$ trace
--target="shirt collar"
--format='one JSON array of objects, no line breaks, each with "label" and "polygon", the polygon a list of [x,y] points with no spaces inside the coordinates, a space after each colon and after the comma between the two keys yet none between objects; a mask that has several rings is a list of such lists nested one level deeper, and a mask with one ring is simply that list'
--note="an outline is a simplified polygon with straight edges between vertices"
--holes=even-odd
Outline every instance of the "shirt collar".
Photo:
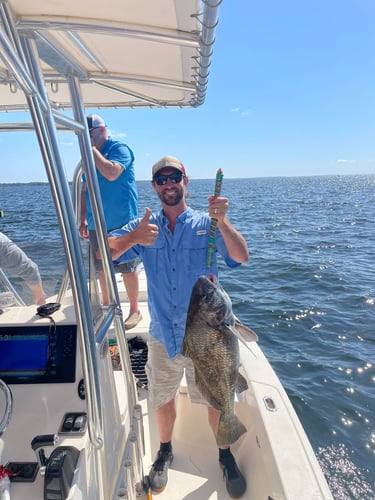
[{"label": "shirt collar", "polygon": [[[190,218],[192,217],[193,211],[189,206],[188,208],[177,217],[177,222],[184,223]],[[161,210],[158,217],[160,221],[161,221],[163,225],[168,225],[169,221],[168,220],[165,216],[163,210]]]}]

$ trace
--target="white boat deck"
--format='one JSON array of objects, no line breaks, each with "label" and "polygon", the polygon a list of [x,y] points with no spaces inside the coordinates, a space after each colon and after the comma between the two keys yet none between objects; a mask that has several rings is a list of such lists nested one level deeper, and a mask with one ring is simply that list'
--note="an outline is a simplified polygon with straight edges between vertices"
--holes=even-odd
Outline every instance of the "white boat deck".
[{"label": "white boat deck", "polygon": [[[251,342],[248,349],[241,345],[242,372],[248,380],[249,389],[240,395],[235,404],[236,413],[246,426],[248,431],[231,447],[240,468],[247,480],[248,486],[244,498],[255,500],[267,499],[280,500],[284,499],[299,500],[331,499],[332,497],[305,433],[279,380],[267,361],[258,345]],[[161,499],[216,500],[229,498],[218,462],[218,450],[211,429],[208,424],[207,409],[202,405],[191,404],[184,379],[176,397],[177,413],[173,439],[174,460],[170,468],[168,485],[164,491],[156,496]],[[149,407],[147,399],[147,390],[138,388],[138,397],[143,412],[145,439],[144,474],[148,473],[159,447],[158,433],[153,410]],[[139,336],[147,339],[149,318],[147,304],[141,299],[146,298],[146,281],[142,271],[140,278],[140,307],[143,317],[142,321],[133,329],[127,332],[128,337]],[[123,306],[123,317],[128,315],[128,306],[121,275],[116,276],[121,299],[125,299]],[[275,406],[275,411],[266,408],[265,398],[270,398]]]},{"label": "white boat deck", "polygon": [[[248,488],[244,498],[255,500],[304,500],[333,499],[306,435],[280,382],[257,344],[251,343],[249,349],[241,345],[241,371],[247,380],[249,388],[238,397],[235,406],[237,414],[247,428],[247,432],[231,447],[238,463],[248,482]],[[218,462],[218,452],[215,441],[208,423],[207,410],[203,405],[191,405],[184,380],[176,397],[177,413],[173,439],[174,460],[170,468],[168,485],[164,491],[157,496],[161,499],[216,500],[229,498]],[[46,384],[41,386],[17,385],[12,386],[15,409],[5,435],[14,446],[11,450],[0,437],[0,454],[4,460],[36,460],[30,446],[31,439],[37,434],[56,432],[66,411],[85,411],[84,403],[76,400],[76,384]],[[159,441],[154,412],[149,408],[146,389],[137,388],[138,402],[142,407],[145,449],[143,460],[143,473],[147,476],[159,446]],[[24,324],[47,323],[47,319],[35,319],[35,305],[24,308],[9,308],[2,316],[2,324]],[[42,488],[43,478],[39,475],[34,483],[12,483],[12,498],[17,499],[39,500],[38,488]],[[138,326],[127,332],[127,337],[140,336],[147,339],[149,319],[145,292],[146,280],[141,274],[140,306],[144,317]],[[126,401],[127,390],[121,370],[114,370],[114,379],[118,394],[120,411],[128,415],[129,411]],[[54,316],[56,321],[70,323],[74,320],[74,309],[68,296],[67,301]],[[59,436],[59,445],[72,445],[84,449],[90,442],[87,434],[81,437]],[[129,313],[121,276],[116,277],[122,299],[123,319]],[[111,408],[111,383],[103,395],[102,408]],[[120,431],[107,426],[106,431],[116,440]],[[73,488],[69,500],[78,500],[77,489]],[[77,364],[77,381],[82,375],[81,370]],[[110,415],[104,411],[104,424]],[[31,390],[35,390],[35,398],[30,399]],[[41,408],[39,399],[47,401]],[[129,417],[125,417],[124,422],[129,421]]]}]

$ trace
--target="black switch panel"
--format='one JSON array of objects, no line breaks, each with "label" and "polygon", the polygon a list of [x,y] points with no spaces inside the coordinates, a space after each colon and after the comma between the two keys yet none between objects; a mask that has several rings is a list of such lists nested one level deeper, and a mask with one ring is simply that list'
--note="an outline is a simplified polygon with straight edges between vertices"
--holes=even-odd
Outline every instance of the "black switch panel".
[{"label": "black switch panel", "polygon": [[5,468],[10,470],[13,474],[10,478],[10,482],[32,482],[35,480],[37,473],[39,467],[37,462],[8,462],[5,467]]}]

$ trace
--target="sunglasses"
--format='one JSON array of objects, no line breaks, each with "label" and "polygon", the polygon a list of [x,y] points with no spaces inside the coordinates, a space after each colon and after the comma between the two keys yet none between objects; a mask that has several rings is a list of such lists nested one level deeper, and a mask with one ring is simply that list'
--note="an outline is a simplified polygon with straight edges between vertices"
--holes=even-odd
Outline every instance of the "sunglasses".
[{"label": "sunglasses", "polygon": [[170,179],[173,184],[175,184],[180,183],[184,175],[180,172],[175,172],[173,173],[168,175],[158,174],[160,175],[155,175],[154,180],[155,183],[160,186],[165,185],[166,185],[168,179]]},{"label": "sunglasses", "polygon": [[89,133],[90,135],[93,131],[94,130],[100,128],[100,126],[95,127],[89,128]]}]

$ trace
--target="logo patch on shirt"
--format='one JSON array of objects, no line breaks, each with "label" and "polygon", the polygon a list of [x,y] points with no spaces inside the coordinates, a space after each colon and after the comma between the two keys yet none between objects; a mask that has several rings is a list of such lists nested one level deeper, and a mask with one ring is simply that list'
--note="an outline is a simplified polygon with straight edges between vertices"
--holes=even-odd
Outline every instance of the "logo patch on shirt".
[{"label": "logo patch on shirt", "polygon": [[206,233],[208,232],[204,229],[200,230],[199,229],[196,233],[197,236],[204,235],[208,234]]}]

